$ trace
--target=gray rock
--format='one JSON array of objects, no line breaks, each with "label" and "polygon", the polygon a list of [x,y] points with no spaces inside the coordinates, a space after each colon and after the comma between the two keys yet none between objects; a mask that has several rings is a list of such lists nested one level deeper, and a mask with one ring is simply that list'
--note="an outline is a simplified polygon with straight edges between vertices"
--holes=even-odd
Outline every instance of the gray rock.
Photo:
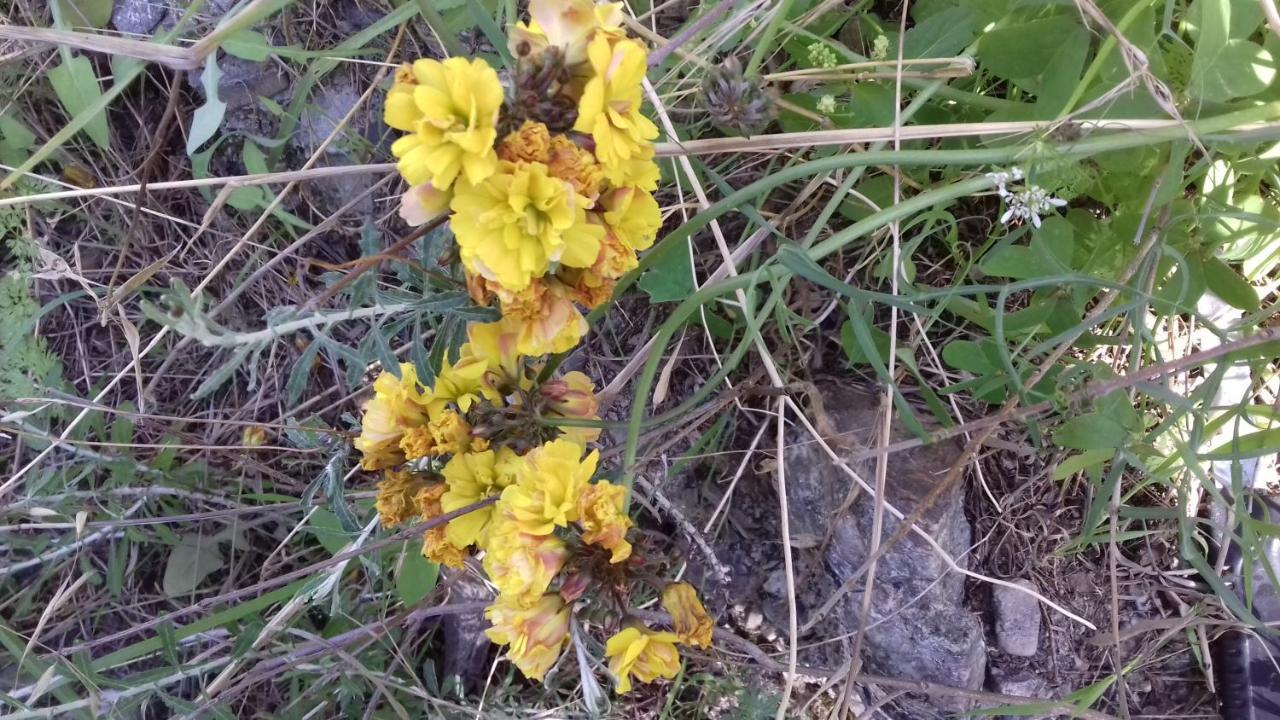
[{"label": "gray rock", "polygon": [[111,17],[112,24],[117,31],[128,34],[143,36],[150,36],[173,6],[166,0],[116,0]]},{"label": "gray rock", "polygon": [[[992,587],[997,641],[1001,650],[1008,654],[1023,657],[1030,657],[1036,654],[1038,647],[1041,616],[1038,600],[1028,594],[1012,588],[997,585]],[[1018,580],[1017,584],[1034,589],[1034,584],[1025,580]]]},{"label": "gray rock", "polygon": [[[300,117],[297,131],[290,140],[290,147],[303,158],[309,158],[339,126],[343,119],[359,101],[368,82],[346,74],[337,74],[316,90]],[[364,104],[351,120],[339,130],[334,140],[327,145],[317,166],[344,166],[368,163],[379,150],[378,142],[387,132],[381,121],[381,98],[374,97]],[[372,174],[344,175],[312,181],[306,185],[306,192],[317,206],[332,210],[352,200],[368,189],[379,176]],[[372,217],[375,210],[373,196],[366,196],[351,212],[351,216]]]},{"label": "gray rock", "polygon": [[[442,680],[454,676],[462,688],[473,688],[483,683],[488,663],[488,651],[491,644],[484,632],[490,625],[481,611],[469,614],[446,614],[443,619],[445,646]],[[473,575],[462,572],[446,570],[446,578],[452,578],[449,603],[489,602],[493,596],[484,583]]]},{"label": "gray rock", "polygon": [[[218,97],[227,104],[229,111],[258,105],[258,98],[277,95],[289,89],[289,81],[279,64],[270,59],[263,62],[254,62],[223,54],[218,60],[218,66],[221,73],[218,80]],[[202,78],[204,69],[188,72],[188,84],[203,92]]]},{"label": "gray rock", "polygon": [[996,692],[1007,695],[1032,699],[1045,699],[1050,697],[1048,684],[1045,679],[1029,671],[1024,671],[1006,676],[998,676],[993,678]]},{"label": "gray rock", "polygon": [[[979,689],[985,680],[986,652],[983,629],[978,617],[963,606],[963,576],[953,572],[924,539],[911,532],[891,548],[878,563],[864,643],[864,659],[869,672],[969,689]],[[786,455],[792,534],[828,538],[823,555],[826,568],[837,587],[855,577],[855,591],[847,593],[820,634],[829,637],[855,632],[860,622],[862,570],[869,556],[875,501],[865,492],[859,493],[845,512],[833,517],[833,511],[846,505],[852,481],[815,443],[796,441]],[[962,452],[958,443],[949,441],[893,454],[886,483],[888,502],[905,514],[910,514]],[[837,380],[818,384],[832,428],[850,449],[871,444],[879,418],[879,397],[868,390]],[[924,514],[918,526],[934,538],[944,550],[961,564],[970,543],[971,529],[963,509],[963,483],[956,483]],[[954,711],[967,708],[968,703],[947,698],[933,698],[932,705]],[[899,523],[887,510],[883,518],[883,539],[889,538]],[[856,463],[851,466],[866,480],[874,479],[874,463]],[[893,441],[910,438],[910,433],[896,418],[891,429]],[[925,717],[933,714],[914,708],[907,716]],[[928,426],[927,412],[916,414]]]}]

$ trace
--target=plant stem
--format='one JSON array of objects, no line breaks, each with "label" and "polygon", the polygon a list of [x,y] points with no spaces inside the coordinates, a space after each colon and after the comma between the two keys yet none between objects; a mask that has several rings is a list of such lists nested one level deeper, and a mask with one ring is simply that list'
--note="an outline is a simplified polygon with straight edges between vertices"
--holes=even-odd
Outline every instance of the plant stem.
[{"label": "plant stem", "polygon": [[758,74],[760,68],[766,57],[766,53],[774,47],[774,39],[791,10],[794,0],[781,0],[775,12],[770,18],[769,22],[761,36],[757,41],[754,49],[747,65],[745,74],[749,77]]},{"label": "plant stem", "polygon": [[458,37],[450,32],[442,16],[432,5],[433,0],[415,0],[419,12],[425,21],[440,41],[447,54],[454,57],[465,57],[466,52]]}]

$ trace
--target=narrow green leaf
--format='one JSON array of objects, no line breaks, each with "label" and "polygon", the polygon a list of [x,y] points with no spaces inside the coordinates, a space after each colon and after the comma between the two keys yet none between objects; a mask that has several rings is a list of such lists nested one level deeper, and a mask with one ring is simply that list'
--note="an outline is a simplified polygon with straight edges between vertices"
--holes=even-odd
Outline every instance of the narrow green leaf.
[{"label": "narrow green leaf", "polygon": [[200,399],[215,391],[228,381],[246,360],[253,348],[248,346],[242,346],[237,348],[226,361],[209,375],[193,394],[191,399],[196,400]]},{"label": "narrow green leaf", "polygon": [[1053,480],[1062,480],[1072,476],[1081,471],[1096,466],[1100,466],[1114,457],[1116,450],[1109,448],[1100,448],[1098,449],[1088,450],[1068,458],[1061,462],[1053,471],[1051,475]]},{"label": "narrow green leaf", "polygon": [[1253,458],[1280,452],[1280,427],[1245,434],[1225,443],[1206,453],[1201,454],[1202,458],[1209,460],[1229,460]]},{"label": "narrow green leaf", "polygon": [[221,48],[227,53],[236,57],[254,62],[264,62],[272,52],[272,46],[262,33],[249,29],[244,29],[233,34],[223,41]]},{"label": "narrow green leaf", "polygon": [[1203,270],[1206,284],[1211,291],[1228,304],[1243,311],[1252,312],[1258,309],[1258,297],[1255,288],[1229,266],[1219,259],[1210,257],[1203,261]]}]

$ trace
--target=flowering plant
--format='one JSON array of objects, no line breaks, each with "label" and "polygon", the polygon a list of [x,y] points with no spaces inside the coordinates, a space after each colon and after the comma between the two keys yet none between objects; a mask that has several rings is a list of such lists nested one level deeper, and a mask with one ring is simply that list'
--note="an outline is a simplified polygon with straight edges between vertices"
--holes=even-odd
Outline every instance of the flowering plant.
[{"label": "flowering plant", "polygon": [[[507,647],[507,658],[529,678],[543,680],[571,640],[581,643],[591,627],[613,630],[602,646],[619,693],[630,691],[632,682],[674,677],[679,668],[678,644],[709,647],[713,625],[691,585],[662,582],[629,537],[633,525],[625,510],[627,488],[597,477],[599,454],[589,448],[600,432],[580,421],[599,420],[593,382],[579,371],[548,378],[538,357],[575,347],[587,329],[580,308],[594,308],[609,298],[617,280],[638,266],[637,253],[651,247],[661,225],[653,141],[659,131],[640,111],[647,51],[622,31],[620,3],[596,5],[589,0],[531,0],[529,21],[510,27],[510,50],[516,59],[510,87],[504,88],[496,71],[479,59],[418,60],[400,69],[385,102],[385,123],[406,133],[391,147],[408,187],[401,200],[401,216],[412,225],[448,216],[470,296],[480,305],[498,304],[500,321],[470,324],[456,360],[447,359],[429,384],[421,381],[411,363],[387,369],[376,379],[356,444],[365,470],[383,472],[375,505],[385,526],[466,511],[425,531],[422,553],[433,562],[460,569],[473,556],[497,592],[487,612],[490,639]],[[672,617],[673,632],[656,631],[626,617],[632,589],[650,584]]]}]

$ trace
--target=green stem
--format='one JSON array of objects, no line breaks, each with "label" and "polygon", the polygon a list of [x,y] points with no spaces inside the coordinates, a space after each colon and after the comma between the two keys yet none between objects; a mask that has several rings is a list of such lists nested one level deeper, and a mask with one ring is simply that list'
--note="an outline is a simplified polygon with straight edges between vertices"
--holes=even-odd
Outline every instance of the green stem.
[{"label": "green stem", "polygon": [[766,57],[766,53],[775,51],[774,39],[790,12],[795,0],[780,0],[778,6],[757,42],[747,65],[745,74],[749,77],[757,74]]}]

